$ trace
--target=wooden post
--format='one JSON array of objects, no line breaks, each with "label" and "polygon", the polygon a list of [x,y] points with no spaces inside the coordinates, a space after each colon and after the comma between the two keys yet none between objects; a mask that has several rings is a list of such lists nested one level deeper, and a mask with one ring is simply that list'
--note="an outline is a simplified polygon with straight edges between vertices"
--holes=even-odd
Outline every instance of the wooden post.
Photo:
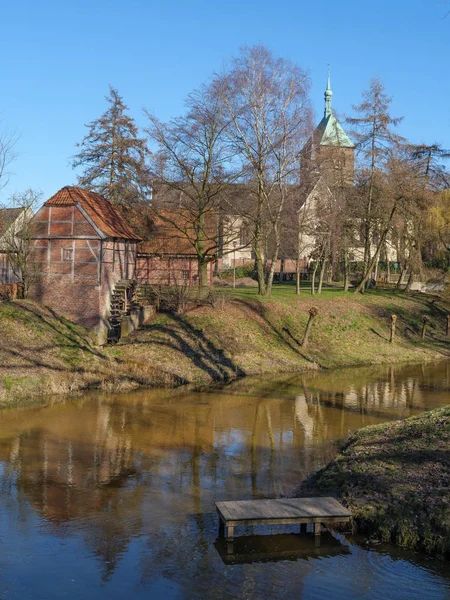
[{"label": "wooden post", "polygon": [[319,522],[314,522],[314,532],[315,536],[320,536],[321,532],[321,523]]},{"label": "wooden post", "polygon": [[305,331],[303,339],[301,345],[302,347],[306,348],[308,343],[308,339],[310,331],[312,324],[312,322],[319,312],[317,308],[316,307],[312,307],[309,311],[309,317]]},{"label": "wooden post", "polygon": [[224,536],[224,523],[220,517],[219,518],[219,538],[221,538],[221,540]]},{"label": "wooden post", "polygon": [[228,526],[227,524],[226,528],[227,532],[227,540],[232,540],[234,537],[234,526]]},{"label": "wooden post", "polygon": [[450,336],[450,314],[448,315],[447,316],[446,333],[447,336]]},{"label": "wooden post", "polygon": [[395,339],[396,328],[396,324],[397,316],[394,314],[392,314],[390,318],[391,319],[390,336],[390,343],[393,343]]},{"label": "wooden post", "polygon": [[428,326],[430,322],[430,318],[428,316],[424,316],[423,318],[423,322],[422,333],[421,335],[422,339],[425,339]]}]

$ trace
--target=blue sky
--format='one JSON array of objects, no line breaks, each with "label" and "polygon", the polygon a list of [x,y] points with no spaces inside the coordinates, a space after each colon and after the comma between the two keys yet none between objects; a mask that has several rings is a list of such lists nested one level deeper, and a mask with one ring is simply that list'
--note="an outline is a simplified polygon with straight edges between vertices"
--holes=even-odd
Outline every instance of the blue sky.
[{"label": "blue sky", "polygon": [[10,194],[30,187],[42,190],[45,199],[65,185],[75,183],[76,175],[70,165],[70,158],[75,152],[75,145],[85,134],[84,125],[104,112],[108,84],[117,87],[138,124],[144,125],[143,106],[164,120],[181,113],[185,96],[216,70],[243,45],[264,44],[278,55],[291,59],[309,71],[312,81],[311,98],[319,121],[322,113],[327,64],[331,63],[334,108],[340,113],[349,113],[373,75],[380,76],[393,99],[392,115],[405,117],[398,131],[414,142],[438,142],[450,148],[450,15],[444,18],[450,5],[444,0],[159,0],[15,0],[2,3],[1,36],[0,120],[21,134],[16,148],[20,155],[11,167],[13,173],[7,188],[0,192],[0,202],[5,202]]}]

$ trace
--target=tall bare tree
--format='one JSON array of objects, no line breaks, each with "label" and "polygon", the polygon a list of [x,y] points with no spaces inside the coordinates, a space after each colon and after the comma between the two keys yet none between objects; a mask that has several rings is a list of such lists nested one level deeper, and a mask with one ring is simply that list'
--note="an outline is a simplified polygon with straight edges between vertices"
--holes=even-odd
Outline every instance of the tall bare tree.
[{"label": "tall bare tree", "polygon": [[[308,98],[309,78],[304,71],[287,60],[275,57],[265,46],[243,47],[239,56],[232,60],[230,68],[215,79],[215,85],[225,104],[227,118],[231,124],[226,131],[229,143],[234,149],[235,161],[239,163],[252,199],[249,206],[244,207],[244,216],[253,227],[253,248],[260,295],[270,295],[282,233],[282,220],[283,210],[291,185],[296,181],[300,150],[311,127],[311,110]],[[266,264],[271,266],[265,270]]]},{"label": "tall bare tree", "polygon": [[354,136],[361,161],[361,166],[359,175],[363,201],[362,212],[359,216],[362,222],[364,253],[364,261],[363,278],[370,279],[365,275],[369,265],[372,261],[371,250],[376,224],[379,220],[377,212],[378,192],[383,176],[383,168],[392,155],[393,150],[404,140],[393,132],[393,128],[401,122],[402,118],[391,117],[388,109],[392,99],[387,96],[381,80],[373,78],[368,89],[362,92],[363,99],[361,104],[352,107],[360,116],[346,119],[355,127]]},{"label": "tall bare tree", "polygon": [[197,257],[200,289],[208,284],[207,272],[208,264],[215,260],[223,239],[240,247],[239,232],[235,230],[230,219],[222,219],[222,229],[219,228],[219,218],[224,207],[226,188],[239,176],[233,168],[233,149],[223,135],[230,122],[225,114],[223,99],[210,84],[201,87],[187,98],[185,115],[173,119],[167,123],[163,123],[146,110],[150,125],[146,132],[157,145],[157,150],[152,157],[151,166],[155,184],[158,188],[153,204],[153,209],[162,221],[166,223],[184,239],[188,241]]},{"label": "tall bare tree", "polygon": [[145,139],[140,137],[133,118],[127,114],[128,108],[116,89],[110,86],[110,92],[106,99],[109,105],[108,109],[97,119],[86,125],[89,132],[77,146],[81,150],[73,158],[72,168],[82,167],[82,171],[78,178],[79,185],[101,194],[108,198],[112,203],[119,206],[134,205],[140,201],[148,199],[151,188],[151,182],[146,162],[148,151]]},{"label": "tall bare tree", "polygon": [[[395,216],[402,222],[411,223],[416,216],[418,203],[423,193],[422,180],[404,147],[399,146],[396,152],[392,153],[383,170],[377,174],[377,227],[376,248],[363,274],[361,281],[355,290],[356,293],[364,291],[365,286],[371,275],[379,259],[380,253],[393,229]],[[415,239],[410,246],[410,252],[416,253]]]}]

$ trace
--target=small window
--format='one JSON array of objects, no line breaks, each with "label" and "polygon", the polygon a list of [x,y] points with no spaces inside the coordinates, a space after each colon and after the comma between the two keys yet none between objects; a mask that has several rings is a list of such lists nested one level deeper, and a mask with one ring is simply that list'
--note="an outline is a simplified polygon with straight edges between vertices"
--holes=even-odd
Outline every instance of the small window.
[{"label": "small window", "polygon": [[189,279],[189,271],[184,270],[182,271],[181,272],[181,277],[183,281],[188,281]]},{"label": "small window", "polygon": [[72,262],[73,260],[73,248],[62,248],[62,260],[66,262]]}]

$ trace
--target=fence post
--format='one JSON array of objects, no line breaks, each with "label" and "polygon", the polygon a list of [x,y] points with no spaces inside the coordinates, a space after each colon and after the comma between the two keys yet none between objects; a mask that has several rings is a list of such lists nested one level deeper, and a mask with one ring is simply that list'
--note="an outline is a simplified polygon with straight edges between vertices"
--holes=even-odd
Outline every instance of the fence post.
[{"label": "fence post", "polygon": [[396,324],[397,316],[394,314],[392,314],[390,318],[391,319],[390,336],[390,343],[393,343],[395,339],[396,328]]},{"label": "fence post", "polygon": [[422,336],[421,334],[422,339],[425,339],[428,326],[430,322],[430,318],[428,316],[424,316],[423,319]]},{"label": "fence post", "polygon": [[309,311],[309,316],[301,346],[305,348],[307,347],[309,335],[313,320],[317,316],[319,311],[316,307],[312,307]]}]

